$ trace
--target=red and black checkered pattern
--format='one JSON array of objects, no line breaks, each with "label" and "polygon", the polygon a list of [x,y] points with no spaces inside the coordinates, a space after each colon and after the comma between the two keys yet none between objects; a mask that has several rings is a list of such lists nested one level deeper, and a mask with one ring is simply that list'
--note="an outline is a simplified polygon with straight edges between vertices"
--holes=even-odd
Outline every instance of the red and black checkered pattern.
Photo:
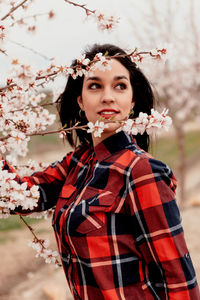
[{"label": "red and black checkered pattern", "polygon": [[28,181],[29,185],[36,184],[40,185],[41,197],[37,210],[44,210],[56,205],[53,224],[60,254],[67,279],[74,298],[88,300],[142,299],[198,300],[200,296],[192,263],[185,241],[179,213],[175,198],[176,180],[171,170],[163,163],[153,158],[138,147],[132,137],[123,132],[119,132],[105,140],[94,148],[90,145],[81,146],[72,153],[68,154],[61,162],[54,163],[43,172],[39,172],[22,179]]}]

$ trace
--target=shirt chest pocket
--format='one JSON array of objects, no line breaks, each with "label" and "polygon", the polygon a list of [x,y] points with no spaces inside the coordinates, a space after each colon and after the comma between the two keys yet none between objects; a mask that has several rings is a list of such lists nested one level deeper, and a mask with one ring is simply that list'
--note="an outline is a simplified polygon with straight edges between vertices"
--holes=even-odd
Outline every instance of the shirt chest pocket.
[{"label": "shirt chest pocket", "polygon": [[81,216],[80,221],[81,221],[79,225],[76,229],[77,232],[82,234],[86,234],[95,230],[100,229],[105,225],[106,221],[106,214],[113,211],[114,208],[116,204],[117,198],[118,197],[111,192],[106,190],[99,190],[92,187],[87,187],[81,198],[81,201],[79,206],[79,210],[81,210]]},{"label": "shirt chest pocket", "polygon": [[68,208],[70,204],[74,201],[77,191],[75,187],[73,185],[69,184],[68,185],[64,185],[59,196],[56,206],[53,219],[53,223],[52,224],[54,225],[56,221],[58,216],[61,215],[64,210]]}]

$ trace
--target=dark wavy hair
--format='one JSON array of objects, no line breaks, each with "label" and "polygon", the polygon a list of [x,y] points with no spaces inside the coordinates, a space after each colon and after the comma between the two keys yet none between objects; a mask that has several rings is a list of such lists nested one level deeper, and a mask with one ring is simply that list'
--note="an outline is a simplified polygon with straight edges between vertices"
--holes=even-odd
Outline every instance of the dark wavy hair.
[{"label": "dark wavy hair", "polygon": [[[130,57],[127,56],[123,57],[118,57],[114,59],[118,60],[129,72],[130,76],[130,80],[132,87],[133,91],[133,95],[135,103],[134,108],[134,114],[131,115],[130,118],[136,118],[140,112],[151,114],[151,108],[153,107],[154,99],[154,95],[151,86],[149,82],[142,72],[135,63],[131,61]],[[88,124],[86,117],[81,117],[79,114],[80,108],[77,102],[77,97],[81,95],[82,91],[83,82],[84,76],[80,77],[79,75],[75,80],[70,75],[69,77],[64,91],[57,100],[58,104],[58,110],[62,126],[72,127],[79,122],[79,126]],[[115,45],[109,44],[94,44],[90,49],[85,51],[86,58],[93,60],[96,54],[100,52],[109,56],[113,56],[119,54],[126,55],[127,53],[123,50]],[[78,144],[92,143],[92,139],[91,134],[84,130],[77,129],[72,132],[67,133],[66,137],[71,146],[75,148]],[[137,143],[140,147],[146,151],[148,150],[149,142],[149,137],[146,132],[142,135],[139,134],[135,136]],[[77,66],[77,60],[73,60],[71,67]]]}]

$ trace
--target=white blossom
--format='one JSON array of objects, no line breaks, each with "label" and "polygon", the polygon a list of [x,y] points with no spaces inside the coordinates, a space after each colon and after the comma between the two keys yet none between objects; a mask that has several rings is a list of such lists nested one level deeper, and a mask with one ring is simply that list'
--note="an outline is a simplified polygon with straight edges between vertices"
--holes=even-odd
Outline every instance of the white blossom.
[{"label": "white blossom", "polygon": [[138,118],[136,118],[135,122],[136,128],[137,126],[138,133],[143,134],[145,131],[146,127],[148,123],[148,115],[146,113],[140,112]]},{"label": "white blossom", "polygon": [[9,30],[8,26],[5,21],[3,23],[1,20],[0,25],[0,47],[4,46],[5,42],[6,43],[8,35],[8,30]]},{"label": "white blossom", "polygon": [[0,200],[0,219],[4,219],[9,217],[10,215],[10,211],[6,204],[6,202]]},{"label": "white blossom", "polygon": [[7,161],[12,165],[16,165],[17,164],[17,160],[16,156],[8,155],[6,157],[6,161]]},{"label": "white blossom", "polygon": [[122,122],[122,126],[117,129],[116,132],[117,133],[123,130],[124,131],[128,133],[131,133],[132,126],[134,122],[133,119],[129,119],[124,122]]},{"label": "white blossom", "polygon": [[34,239],[33,241],[29,240],[28,242],[28,246],[32,247],[37,252],[35,256],[36,257],[40,257],[44,258],[46,263],[57,263],[57,260],[58,252],[47,248],[49,245],[49,240],[46,239],[42,240],[38,240]]},{"label": "white blossom", "polygon": [[116,132],[118,132],[122,130],[130,134],[136,135],[139,134],[137,133],[142,134],[146,131],[149,135],[154,133],[159,129],[163,129],[168,130],[169,126],[172,124],[172,120],[168,115],[167,117],[168,110],[164,109],[162,113],[160,113],[152,108],[151,113],[151,115],[145,114],[147,113],[140,112],[138,117],[135,119],[129,119],[123,122],[121,127],[116,130]]},{"label": "white blossom", "polygon": [[31,174],[37,171],[41,171],[45,169],[45,167],[46,169],[48,165],[47,163],[39,162],[29,159],[27,162],[27,164],[23,166],[15,166],[15,168],[20,176],[28,176],[33,175]]},{"label": "white blossom", "polygon": [[85,55],[86,54],[82,55],[78,58],[77,57],[77,62],[78,64],[82,64],[82,65],[86,66],[90,63],[90,59],[86,58],[85,59]]},{"label": "white blossom", "polygon": [[7,150],[7,143],[4,141],[0,141],[0,151],[1,153],[5,153]]},{"label": "white blossom", "polygon": [[172,122],[171,118],[168,116],[166,116],[168,112],[167,110],[164,110],[161,114],[153,109],[151,109],[151,114],[149,118],[149,122],[146,128],[146,130],[148,134],[152,134],[156,132],[158,128],[159,129],[162,128],[166,130],[168,130],[168,129]]},{"label": "white blossom", "polygon": [[90,15],[93,19],[97,22],[98,28],[100,31],[109,30],[109,31],[116,27],[119,22],[119,18],[114,16],[110,16],[104,12],[103,14],[101,11],[96,10],[94,14]]},{"label": "white blossom", "polygon": [[46,94],[42,93],[41,93],[37,95],[34,94],[30,95],[29,99],[29,103],[30,102],[32,106],[37,106],[40,102],[46,98]]},{"label": "white blossom", "polygon": [[7,170],[2,170],[3,164],[1,160],[0,179],[0,195],[1,199],[0,206],[0,215],[4,215],[6,211],[8,214],[10,210],[13,210],[19,206],[21,206],[24,210],[28,209],[32,210],[35,206],[36,208],[39,198],[39,190],[38,192],[39,187],[33,185],[29,190],[27,187],[27,182],[22,183],[18,183],[16,180],[16,173],[12,173]]},{"label": "white blossom", "polygon": [[89,128],[87,131],[88,133],[92,133],[93,131],[94,137],[101,137],[101,135],[104,130],[104,129],[109,127],[108,124],[103,123],[105,122],[99,121],[97,120],[94,125],[92,122],[90,122],[87,124]]},{"label": "white blossom", "polygon": [[90,71],[95,71],[93,70],[99,69],[104,71],[107,70],[111,70],[111,66],[112,60],[108,58],[100,52],[96,54],[93,60],[94,62],[90,68]]},{"label": "white blossom", "polygon": [[75,73],[74,69],[67,66],[63,68],[63,73],[67,75],[65,76],[72,75]]},{"label": "white blossom", "polygon": [[55,263],[58,255],[58,252],[57,251],[53,251],[50,249],[45,249],[41,252],[40,256],[44,258],[46,263],[50,264],[51,263]]},{"label": "white blossom", "polygon": [[39,242],[34,240],[34,241],[29,240],[28,242],[28,246],[33,248],[33,249],[37,251],[37,253],[41,251],[42,250],[42,246]]},{"label": "white blossom", "polygon": [[27,215],[27,217],[32,218],[40,219],[44,217],[45,220],[50,219],[52,219],[54,213],[54,209],[50,209],[42,212],[35,212],[31,214]]},{"label": "white blossom", "polygon": [[29,88],[32,85],[34,85],[36,77],[36,73],[32,70],[30,65],[20,64],[16,64],[11,71],[11,77],[16,85],[25,90]]},{"label": "white blossom", "polygon": [[64,138],[66,137],[66,132],[64,130],[59,133],[59,138],[63,139]]}]

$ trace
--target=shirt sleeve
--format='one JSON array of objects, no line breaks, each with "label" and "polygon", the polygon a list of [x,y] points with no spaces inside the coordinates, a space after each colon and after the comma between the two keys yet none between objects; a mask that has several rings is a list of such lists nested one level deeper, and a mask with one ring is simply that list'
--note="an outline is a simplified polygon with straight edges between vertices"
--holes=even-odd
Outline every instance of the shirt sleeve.
[{"label": "shirt sleeve", "polygon": [[[39,185],[40,198],[37,206],[32,210],[24,210],[20,207],[15,209],[15,213],[24,214],[35,212],[39,212],[47,210],[55,206],[60,192],[65,181],[67,176],[67,173],[71,158],[72,152],[68,153],[61,161],[57,161],[53,163],[49,166],[43,171],[33,173],[31,176],[27,176],[22,178],[17,174],[15,179],[18,183],[22,183],[27,182],[28,189],[35,185]],[[16,173],[15,169],[11,166],[5,161],[3,169],[13,173]]]},{"label": "shirt sleeve", "polygon": [[150,158],[140,158],[132,169],[129,182],[127,202],[132,222],[134,239],[144,262],[144,289],[148,287],[151,290],[152,294],[159,295],[159,299],[180,300],[195,300],[200,299],[199,289],[197,283],[194,268],[185,241],[179,210],[175,199],[176,179],[169,167],[160,161]]}]

